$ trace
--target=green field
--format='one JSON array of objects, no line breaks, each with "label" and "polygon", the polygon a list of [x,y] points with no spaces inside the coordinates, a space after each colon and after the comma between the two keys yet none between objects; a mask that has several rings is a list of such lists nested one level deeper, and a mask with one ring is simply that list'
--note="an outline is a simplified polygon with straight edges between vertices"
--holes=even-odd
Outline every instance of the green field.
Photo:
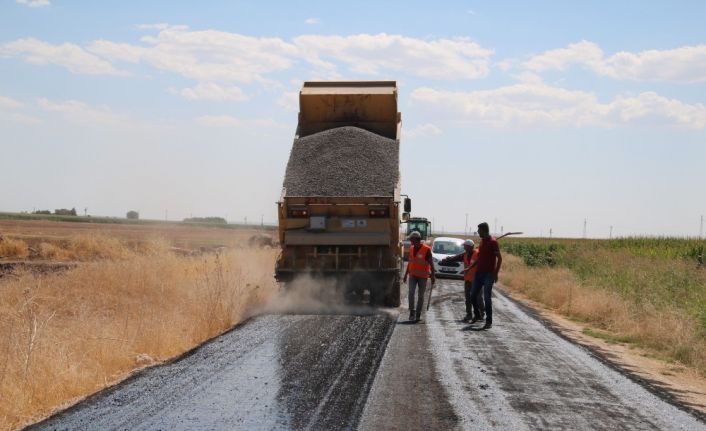
[{"label": "green field", "polygon": [[[668,356],[706,371],[706,360],[703,349],[706,343],[706,240],[659,237],[629,237],[607,240],[557,239],[536,239],[512,238],[503,240],[502,248],[507,253],[519,256],[529,272],[550,276],[563,270],[569,270],[582,292],[588,292],[583,302],[591,301],[590,292],[594,292],[597,305],[601,298],[609,297],[620,303],[621,316],[602,315],[591,310],[591,305],[582,305],[582,312],[571,316],[594,324],[600,328],[614,331],[616,339],[633,340],[638,344],[648,345],[669,353]],[[658,334],[652,326],[678,328]],[[534,288],[537,296],[543,288],[541,279]],[[545,302],[551,302],[551,298],[545,298]]]}]

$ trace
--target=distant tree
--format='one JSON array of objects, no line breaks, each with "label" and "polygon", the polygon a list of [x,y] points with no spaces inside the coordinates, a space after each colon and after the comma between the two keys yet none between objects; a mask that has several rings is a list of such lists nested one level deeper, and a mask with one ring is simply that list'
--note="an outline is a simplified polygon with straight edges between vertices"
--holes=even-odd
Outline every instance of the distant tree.
[{"label": "distant tree", "polygon": [[50,210],[35,210],[37,211],[33,211],[33,214],[50,215],[52,214]]},{"label": "distant tree", "polygon": [[131,210],[129,211],[128,211],[126,215],[127,219],[135,220],[139,219],[139,214],[137,211]]},{"label": "distant tree", "polygon": [[184,222],[198,223],[219,224],[227,224],[227,221],[222,217],[189,217],[191,218],[186,218],[185,217]]},{"label": "distant tree", "polygon": [[54,213],[55,215],[70,216],[76,216],[77,214],[76,210],[77,209],[74,208],[70,209],[55,209]]}]

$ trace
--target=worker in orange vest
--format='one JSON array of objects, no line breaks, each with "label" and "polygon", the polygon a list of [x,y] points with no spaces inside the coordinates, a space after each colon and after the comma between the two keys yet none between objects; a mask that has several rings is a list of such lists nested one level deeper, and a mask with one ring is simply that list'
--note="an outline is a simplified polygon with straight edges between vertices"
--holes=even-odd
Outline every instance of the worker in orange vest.
[{"label": "worker in orange vest", "polygon": [[[462,321],[467,322],[473,319],[477,321],[483,319],[484,308],[482,293],[476,299],[478,307],[474,307],[471,300],[472,282],[477,269],[471,265],[477,260],[479,252],[479,248],[475,248],[475,243],[470,239],[463,242],[464,252],[441,260],[439,265],[445,265],[454,262],[463,262],[464,268],[464,290],[466,314]],[[474,308],[477,308],[480,314],[473,317]]]},{"label": "worker in orange vest", "polygon": [[[432,285],[435,284],[435,272],[432,257],[431,248],[427,245],[421,242],[421,237],[420,233],[415,231],[410,234],[409,239],[411,243],[408,262],[403,278],[403,282],[406,282],[409,274],[408,294],[409,308],[409,321],[416,322],[420,321],[423,308],[424,296],[428,279],[431,278]],[[418,295],[415,308],[415,290]]]}]

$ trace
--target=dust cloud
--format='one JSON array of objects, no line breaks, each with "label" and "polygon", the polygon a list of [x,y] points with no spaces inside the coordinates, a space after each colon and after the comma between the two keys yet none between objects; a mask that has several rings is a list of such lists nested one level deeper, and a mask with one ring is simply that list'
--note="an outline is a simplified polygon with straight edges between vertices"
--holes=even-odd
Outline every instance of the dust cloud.
[{"label": "dust cloud", "polygon": [[363,293],[364,286],[353,285],[353,280],[349,277],[340,278],[326,277],[320,277],[306,274],[296,276],[291,282],[281,283],[279,292],[268,301],[261,310],[261,314],[330,314],[353,315],[375,315],[385,311],[384,309],[373,307],[367,304],[368,295]]}]

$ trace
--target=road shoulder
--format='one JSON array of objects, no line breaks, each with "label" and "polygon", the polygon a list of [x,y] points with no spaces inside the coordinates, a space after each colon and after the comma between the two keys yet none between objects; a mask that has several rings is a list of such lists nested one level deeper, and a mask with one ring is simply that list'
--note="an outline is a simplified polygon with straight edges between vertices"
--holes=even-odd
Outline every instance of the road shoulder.
[{"label": "road shoulder", "polygon": [[504,295],[532,313],[548,327],[563,337],[589,350],[600,360],[645,387],[659,397],[705,421],[706,419],[706,380],[695,371],[679,364],[670,363],[653,357],[646,350],[622,343],[613,343],[587,335],[583,331],[588,325],[570,320],[540,303],[503,286],[498,286]]}]

